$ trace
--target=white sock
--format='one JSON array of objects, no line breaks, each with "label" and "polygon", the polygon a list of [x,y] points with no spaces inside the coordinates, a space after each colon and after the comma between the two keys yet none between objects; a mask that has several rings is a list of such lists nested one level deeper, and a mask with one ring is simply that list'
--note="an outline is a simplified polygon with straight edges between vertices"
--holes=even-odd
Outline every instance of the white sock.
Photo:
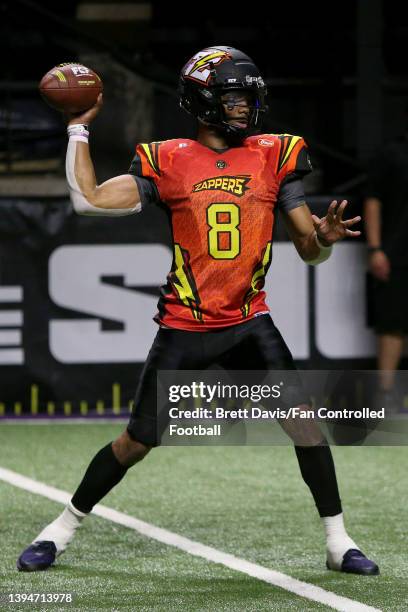
[{"label": "white sock", "polygon": [[337,515],[322,518],[326,536],[326,542],[327,558],[330,568],[340,570],[344,554],[350,549],[359,549],[359,548],[347,533],[344,525],[343,512]]},{"label": "white sock", "polygon": [[70,501],[67,506],[59,516],[51,523],[45,527],[33,542],[44,540],[54,542],[56,546],[58,555],[65,551],[66,548],[72,539],[76,531],[80,526],[86,514],[77,510]]}]

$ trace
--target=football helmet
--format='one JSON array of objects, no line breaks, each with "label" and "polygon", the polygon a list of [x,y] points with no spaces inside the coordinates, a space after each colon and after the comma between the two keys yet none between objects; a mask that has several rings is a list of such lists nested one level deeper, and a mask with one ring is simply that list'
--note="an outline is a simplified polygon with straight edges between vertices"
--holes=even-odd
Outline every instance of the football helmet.
[{"label": "football helmet", "polygon": [[[216,127],[228,135],[242,138],[260,131],[262,117],[268,108],[265,103],[267,91],[264,81],[257,67],[247,55],[237,49],[227,46],[213,46],[198,52],[186,63],[181,72],[179,83],[180,106],[206,124]],[[251,101],[247,127],[241,127],[227,122],[221,97],[226,91],[243,90],[251,93]]]}]

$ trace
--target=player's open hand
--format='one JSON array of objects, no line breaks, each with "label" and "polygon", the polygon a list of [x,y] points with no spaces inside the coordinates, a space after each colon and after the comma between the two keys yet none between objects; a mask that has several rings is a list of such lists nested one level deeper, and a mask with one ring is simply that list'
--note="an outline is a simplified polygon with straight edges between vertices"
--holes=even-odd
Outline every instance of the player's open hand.
[{"label": "player's open hand", "polygon": [[87,110],[80,113],[73,114],[65,113],[65,117],[68,125],[81,124],[89,125],[95,118],[101,109],[103,104],[103,97],[101,92],[98,97],[97,101],[94,106]]},{"label": "player's open hand", "polygon": [[344,199],[338,206],[338,202],[335,200],[331,202],[325,217],[320,218],[315,215],[312,215],[315,230],[321,243],[328,246],[346,237],[356,237],[361,235],[362,232],[348,229],[360,221],[362,217],[358,216],[351,219],[343,220],[343,214],[348,202]]}]

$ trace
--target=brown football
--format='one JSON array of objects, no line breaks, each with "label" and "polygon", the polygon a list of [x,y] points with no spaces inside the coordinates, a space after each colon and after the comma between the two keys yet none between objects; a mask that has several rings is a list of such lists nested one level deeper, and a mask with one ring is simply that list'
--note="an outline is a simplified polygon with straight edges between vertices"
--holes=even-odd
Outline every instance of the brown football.
[{"label": "brown football", "polygon": [[77,113],[91,108],[96,102],[98,95],[102,92],[103,88],[102,82],[99,76],[92,70],[78,63],[63,63],[53,68],[43,76],[38,87],[43,98],[51,107],[62,112]]}]

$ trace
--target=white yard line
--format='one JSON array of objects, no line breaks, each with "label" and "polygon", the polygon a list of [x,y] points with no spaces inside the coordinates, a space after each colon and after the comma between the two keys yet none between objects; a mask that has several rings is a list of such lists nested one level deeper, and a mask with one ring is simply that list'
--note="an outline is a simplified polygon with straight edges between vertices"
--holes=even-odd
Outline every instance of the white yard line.
[{"label": "white yard line", "polygon": [[[320,587],[301,581],[290,576],[224,552],[135,518],[105,506],[99,504],[94,507],[93,514],[134,530],[145,536],[174,547],[193,555],[225,566],[310,600],[324,604],[335,610],[346,612],[382,612],[378,609],[325,590]],[[35,494],[41,495],[51,500],[65,504],[70,500],[72,495],[67,492],[47,485],[7,469],[0,467],[0,480]]]}]

